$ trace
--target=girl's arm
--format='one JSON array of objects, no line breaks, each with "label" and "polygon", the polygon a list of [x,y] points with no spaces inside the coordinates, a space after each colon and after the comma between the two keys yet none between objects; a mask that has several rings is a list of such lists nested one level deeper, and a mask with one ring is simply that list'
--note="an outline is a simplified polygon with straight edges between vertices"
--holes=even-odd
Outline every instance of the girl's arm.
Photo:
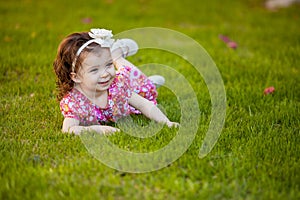
[{"label": "girl's arm", "polygon": [[78,135],[83,131],[90,131],[92,130],[98,132],[96,133],[107,134],[112,133],[120,130],[116,128],[115,127],[99,125],[84,126],[80,126],[79,124],[79,120],[72,118],[65,118],[63,122],[62,131],[64,132],[71,133],[75,133],[73,134]]},{"label": "girl's arm", "polygon": [[133,92],[131,98],[129,99],[129,103],[134,107],[139,110],[147,117],[157,122],[166,124],[169,127],[176,126],[176,127],[180,125],[176,122],[171,122],[162,112],[159,108],[150,101],[137,94]]}]

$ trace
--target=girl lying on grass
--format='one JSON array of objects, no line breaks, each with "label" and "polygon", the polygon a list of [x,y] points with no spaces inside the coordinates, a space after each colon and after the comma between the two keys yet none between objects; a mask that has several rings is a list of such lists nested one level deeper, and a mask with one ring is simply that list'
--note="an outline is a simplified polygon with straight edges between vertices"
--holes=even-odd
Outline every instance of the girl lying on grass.
[{"label": "girl lying on grass", "polygon": [[157,122],[166,124],[169,127],[178,126],[178,123],[170,121],[161,111],[156,105],[157,92],[156,87],[164,83],[164,78],[157,75],[148,77],[125,58],[136,53],[138,49],[137,43],[129,39],[113,40],[111,31],[103,29],[91,29],[90,32],[73,33],[66,37],[59,45],[57,55],[53,65],[55,73],[57,77],[58,99],[60,102],[60,108],[64,118],[62,127],[62,131],[71,133],[80,134],[82,131],[91,130],[101,133],[112,133],[120,130],[107,124],[110,122],[117,122],[118,119],[131,114],[143,114],[147,117]]}]

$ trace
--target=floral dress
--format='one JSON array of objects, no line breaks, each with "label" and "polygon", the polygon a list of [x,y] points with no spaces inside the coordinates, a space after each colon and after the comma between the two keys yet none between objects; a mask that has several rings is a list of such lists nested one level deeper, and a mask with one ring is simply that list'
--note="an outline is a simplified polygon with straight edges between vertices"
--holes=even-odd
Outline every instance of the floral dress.
[{"label": "floral dress", "polygon": [[85,95],[75,88],[68,92],[60,102],[60,108],[62,113],[65,118],[74,118],[80,121],[80,125],[85,125],[105,124],[109,122],[115,122],[122,117],[132,114],[139,114],[141,113],[129,104],[129,100],[133,92],[134,92],[151,101],[156,104],[157,93],[155,85],[141,72],[138,68],[134,67],[123,66],[118,69],[116,73],[116,77],[110,86],[108,90],[108,102],[106,108],[101,108],[95,104],[90,101]]}]

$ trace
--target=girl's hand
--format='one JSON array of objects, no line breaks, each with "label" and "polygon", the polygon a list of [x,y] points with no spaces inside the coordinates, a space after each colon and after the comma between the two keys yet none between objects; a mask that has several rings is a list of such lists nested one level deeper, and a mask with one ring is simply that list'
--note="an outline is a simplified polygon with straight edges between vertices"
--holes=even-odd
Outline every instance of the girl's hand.
[{"label": "girl's hand", "polygon": [[75,135],[81,134],[82,131],[95,131],[100,134],[112,134],[120,131],[119,129],[111,126],[100,125],[82,126],[79,125],[79,121],[75,119],[71,118],[65,118],[63,124],[62,131],[65,132],[72,133],[77,134]]},{"label": "girl's hand", "polygon": [[180,124],[176,122],[174,122],[168,121],[166,124],[169,128],[174,127],[176,128],[180,126]]},{"label": "girl's hand", "polygon": [[135,93],[134,92],[129,100],[129,103],[134,107],[142,112],[144,115],[150,119],[155,120],[156,122],[165,124],[169,127],[178,127],[179,125],[179,123],[175,122],[171,122],[159,108],[150,101],[146,99]]},{"label": "girl's hand", "polygon": [[100,126],[95,126],[93,129],[97,132],[103,134],[108,135],[112,134],[116,132],[120,132],[120,129],[114,127],[108,126],[102,126],[98,125]]}]

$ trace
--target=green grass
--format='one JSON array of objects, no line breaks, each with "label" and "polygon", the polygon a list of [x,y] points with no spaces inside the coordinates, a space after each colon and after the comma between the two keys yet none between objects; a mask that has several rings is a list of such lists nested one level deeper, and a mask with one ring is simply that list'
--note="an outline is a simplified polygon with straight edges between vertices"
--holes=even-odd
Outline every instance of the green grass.
[{"label": "green grass", "polygon": [[[300,58],[300,17],[298,5],[272,12],[263,9],[263,0],[249,1],[216,0],[204,1],[173,1],[169,0],[153,1],[140,0],[126,1],[107,0],[103,1],[57,1],[12,0],[0,3],[0,34],[1,38],[0,60],[0,92],[1,96],[0,113],[0,151],[0,199],[254,199],[300,199],[300,165],[299,161],[300,125],[299,121],[300,105]],[[64,36],[75,31],[86,31],[90,28],[101,27],[112,29],[115,34],[129,29],[148,26],[163,27],[178,31],[190,36],[202,45],[212,57],[219,69],[223,79],[227,96],[227,112],[225,125],[218,142],[209,155],[202,159],[197,156],[205,133],[209,125],[210,113],[210,98],[204,82],[189,64],[168,54],[143,50],[129,59],[138,65],[146,63],[160,63],[172,66],[186,77],[196,91],[202,113],[196,138],[186,153],[168,167],[149,173],[137,174],[125,173],[109,168],[90,155],[79,137],[60,133],[62,118],[55,96],[55,79],[52,66],[58,44]],[[121,134],[109,138],[117,145],[125,149],[143,152],[158,149],[167,144],[176,133],[176,130],[164,128],[157,136],[144,140]],[[159,101],[172,120],[179,120],[180,114],[176,99],[167,88],[159,88]],[[219,34],[227,35],[238,43],[239,47],[235,50],[230,49],[218,38]],[[264,96],[262,91],[269,86],[275,86],[275,94]],[[83,18],[91,18],[93,23],[87,24],[81,23]],[[149,123],[142,117],[137,117],[138,123]]]}]

